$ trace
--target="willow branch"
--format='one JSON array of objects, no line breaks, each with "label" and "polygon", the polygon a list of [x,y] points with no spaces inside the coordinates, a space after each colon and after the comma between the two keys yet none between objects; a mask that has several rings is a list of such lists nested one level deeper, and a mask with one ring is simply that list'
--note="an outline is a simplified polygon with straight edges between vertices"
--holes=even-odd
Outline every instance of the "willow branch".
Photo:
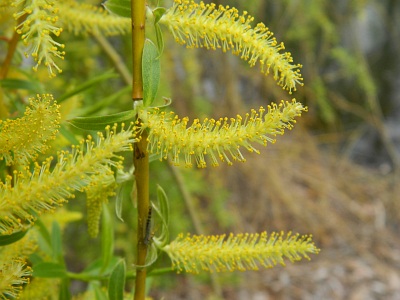
[{"label": "willow branch", "polygon": [[[147,131],[142,131],[139,142],[134,144],[134,154],[133,161],[135,168],[135,175],[137,191],[138,223],[137,232],[137,261],[136,265],[138,266],[136,274],[135,291],[134,300],[145,300],[145,294],[146,270],[143,266],[146,264],[147,246],[144,242],[144,234],[149,208],[149,160],[147,148]],[[144,46],[145,36],[145,0],[131,0],[131,7],[132,31],[132,54],[133,68],[132,73],[133,77],[132,82],[132,101],[139,101],[143,99],[142,64],[142,54]]]},{"label": "willow branch", "polygon": [[[17,47],[18,42],[20,38],[19,34],[15,31],[12,37],[8,43],[8,49],[6,57],[0,70],[0,80],[6,78],[8,73],[9,68],[11,64],[12,59]],[[18,19],[18,22],[22,22],[26,19],[27,15],[25,14]]]},{"label": "willow branch", "polygon": [[142,100],[143,96],[142,71],[141,64],[142,66],[142,54],[144,46],[145,36],[145,0],[132,0],[131,4],[132,14],[132,47],[133,69],[133,79],[132,83],[133,85],[132,100]]}]

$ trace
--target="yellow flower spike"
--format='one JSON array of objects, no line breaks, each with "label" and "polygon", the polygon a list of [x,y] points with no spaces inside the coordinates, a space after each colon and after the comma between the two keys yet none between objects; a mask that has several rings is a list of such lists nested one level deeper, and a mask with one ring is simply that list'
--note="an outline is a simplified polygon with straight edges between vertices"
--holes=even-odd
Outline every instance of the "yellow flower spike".
[{"label": "yellow flower spike", "polygon": [[99,226],[102,209],[102,204],[107,202],[109,197],[115,196],[115,192],[116,184],[113,174],[110,168],[107,172],[103,172],[99,174],[92,175],[90,184],[85,187],[85,191],[87,196],[86,202],[87,212],[87,216],[88,232],[90,236],[94,238],[97,237],[99,230]]},{"label": "yellow flower spike", "polygon": [[11,299],[10,298],[17,299],[21,291],[23,286],[29,283],[29,278],[32,273],[31,267],[27,266],[26,260],[30,254],[32,254],[36,249],[36,242],[31,238],[26,236],[18,241],[4,247],[0,247],[0,299]]},{"label": "yellow flower spike", "polygon": [[8,175],[4,183],[0,181],[0,235],[11,234],[31,225],[36,219],[35,215],[51,212],[58,206],[62,205],[69,198],[74,198],[73,191],[82,191],[92,180],[96,180],[101,174],[109,173],[109,166],[121,167],[121,157],[114,153],[122,151],[131,151],[134,140],[134,130],[131,126],[116,133],[116,127],[106,129],[106,135],[100,137],[96,144],[89,139],[72,148],[72,152],[62,151],[58,152],[58,161],[54,168],[50,169],[52,158],[48,158],[42,165],[36,164],[32,173],[27,168],[14,174],[14,178]]},{"label": "yellow flower spike", "polygon": [[29,0],[25,1],[21,0],[15,0],[12,5],[18,9],[14,16],[16,20],[27,14],[26,19],[24,20],[16,26],[15,31],[20,34],[24,44],[30,48],[26,53],[26,55],[30,54],[34,59],[36,64],[32,69],[37,70],[38,66],[43,62],[48,69],[50,77],[56,76],[56,72],[61,73],[62,71],[52,58],[56,58],[64,59],[65,52],[60,50],[64,48],[64,45],[54,41],[51,35],[59,36],[62,31],[62,29],[55,24],[58,19],[57,15],[58,11],[54,6],[54,3],[44,0]]},{"label": "yellow flower spike", "polygon": [[25,261],[17,259],[13,259],[0,266],[0,296],[4,299],[17,299],[19,294],[22,290],[23,286],[29,283],[29,279],[32,274],[32,270]]},{"label": "yellow flower spike", "polygon": [[187,127],[189,122],[188,118],[180,119],[172,113],[160,112],[157,108],[150,112],[140,112],[140,117],[143,121],[141,131],[149,127],[148,150],[151,154],[157,154],[160,160],[164,159],[170,154],[175,165],[179,165],[183,155],[185,165],[190,168],[194,163],[201,168],[206,167],[206,155],[210,157],[212,166],[219,166],[219,160],[231,164],[235,161],[246,161],[240,149],[242,146],[250,152],[260,153],[251,143],[257,143],[266,146],[268,142],[274,143],[277,135],[283,134],[284,129],[291,129],[295,120],[306,108],[294,99],[290,102],[282,102],[278,105],[274,104],[269,105],[267,111],[261,107],[258,111],[253,110],[244,117],[238,116],[234,119],[222,118],[218,120],[206,119],[201,123],[198,119],[194,120],[191,126]]},{"label": "yellow flower spike", "polygon": [[[31,56],[37,64],[32,69],[37,71],[38,67],[43,63],[48,69],[50,77],[55,77],[57,73],[63,72],[54,59],[64,59],[65,53],[64,49],[65,45],[55,41],[53,37],[59,37],[65,29],[76,34],[80,34],[97,33],[101,32],[106,35],[113,35],[129,33],[131,29],[130,24],[130,19],[108,14],[103,8],[70,0],[62,1],[34,0],[8,0],[12,3],[13,17],[17,20],[22,20],[14,29],[20,35],[24,45],[30,48],[24,53],[26,57]],[[23,20],[23,16],[27,17]]]},{"label": "yellow flower spike", "polygon": [[173,267],[179,272],[185,271],[189,273],[199,273],[200,271],[215,272],[258,270],[259,267],[270,268],[278,264],[285,265],[285,258],[292,262],[298,261],[303,258],[310,259],[308,253],[318,254],[320,250],[314,246],[311,236],[300,236],[299,234],[293,235],[289,232],[286,236],[283,232],[279,233],[273,233],[268,237],[267,232],[259,234],[240,234],[236,235],[230,234],[227,238],[225,235],[217,236],[202,236],[190,235],[184,236],[180,234],[177,239],[162,249],[167,253],[172,261]]},{"label": "yellow flower spike", "polygon": [[49,147],[45,144],[54,139],[58,131],[61,116],[59,111],[59,107],[50,94],[38,95],[34,98],[29,99],[31,105],[26,110],[23,117],[12,120],[0,121],[0,160],[5,159],[7,165],[17,162],[24,165],[28,160],[36,157],[39,152],[43,153]]},{"label": "yellow flower spike", "polygon": [[108,36],[126,34],[131,32],[131,23],[130,18],[126,18],[110,14],[101,7],[99,7],[84,3],[79,3],[75,1],[65,1],[65,2],[57,4],[62,12],[62,17],[60,21],[65,29],[76,34],[101,33]]},{"label": "yellow flower spike", "polygon": [[255,19],[246,12],[239,16],[238,9],[220,6],[216,8],[215,4],[205,4],[201,2],[198,4],[193,1],[179,1],[175,0],[173,6],[161,17],[160,22],[168,26],[174,37],[177,42],[185,45],[189,48],[201,47],[214,50],[218,48],[225,52],[230,50],[244,60],[248,61],[249,65],[253,66],[258,62],[260,63],[262,72],[266,74],[272,72],[274,78],[282,88],[291,92],[296,90],[296,84],[303,85],[301,75],[299,69],[303,66],[292,64],[293,60],[289,52],[281,53],[279,52],[285,48],[283,43],[278,44],[273,34],[263,23],[259,23],[253,29],[250,23]]},{"label": "yellow flower spike", "polygon": [[[46,299],[58,299],[59,295],[59,287],[61,279],[57,278],[44,278],[36,277],[28,284],[30,285],[25,286],[19,295],[18,300]],[[94,295],[92,298],[84,298],[87,299],[95,299]]]}]

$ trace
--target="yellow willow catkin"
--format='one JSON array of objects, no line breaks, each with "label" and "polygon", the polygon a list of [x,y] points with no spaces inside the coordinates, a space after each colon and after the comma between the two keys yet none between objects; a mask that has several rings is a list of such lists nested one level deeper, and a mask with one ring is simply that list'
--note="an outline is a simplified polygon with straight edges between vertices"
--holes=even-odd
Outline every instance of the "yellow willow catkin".
[{"label": "yellow willow catkin", "polygon": [[109,197],[115,196],[116,183],[114,178],[114,174],[110,168],[108,172],[104,172],[98,175],[92,175],[90,183],[84,188],[86,195],[87,218],[88,232],[90,236],[94,238],[98,236],[99,230],[99,226],[102,209],[102,204],[107,202]]},{"label": "yellow willow catkin", "polygon": [[244,117],[238,115],[235,119],[222,118],[218,120],[206,119],[202,122],[195,118],[190,127],[188,118],[179,119],[174,113],[166,113],[156,109],[149,112],[141,112],[140,117],[142,121],[142,130],[149,127],[148,146],[148,151],[153,154],[157,154],[160,160],[165,159],[171,154],[174,164],[180,165],[182,156],[186,166],[191,167],[194,159],[196,165],[201,168],[207,167],[206,156],[210,157],[212,166],[218,166],[220,161],[226,161],[229,165],[234,161],[246,161],[240,149],[244,146],[248,151],[259,153],[252,144],[256,143],[266,146],[267,142],[275,143],[274,136],[283,134],[285,128],[291,129],[295,120],[307,108],[293,98],[292,102],[284,101],[277,105],[273,103],[265,110],[262,106],[258,111],[253,110]]},{"label": "yellow willow catkin", "polygon": [[24,260],[13,259],[0,266],[0,299],[4,300],[11,299],[17,299],[20,292],[21,292],[23,285],[29,283],[29,278],[33,272]]},{"label": "yellow willow catkin", "polygon": [[59,25],[58,27],[59,11],[54,2],[43,0],[15,0],[13,6],[17,9],[13,16],[17,20],[22,19],[22,21],[16,27],[16,32],[21,35],[21,38],[25,46],[30,48],[24,53],[27,58],[30,54],[37,64],[32,68],[36,71],[39,65],[43,63],[48,69],[50,77],[56,76],[56,72],[61,73],[62,71],[52,58],[57,58],[64,59],[65,52],[60,49],[64,49],[64,44],[57,42],[53,39],[53,36],[59,37],[63,30]]},{"label": "yellow willow catkin", "polygon": [[0,160],[5,159],[7,166],[16,162],[20,164],[25,164],[30,159],[34,159],[40,151],[42,154],[48,147],[46,144],[51,140],[55,139],[58,130],[61,117],[58,106],[50,94],[38,95],[34,98],[30,98],[30,105],[26,110],[23,117],[12,120],[0,121]]},{"label": "yellow willow catkin", "polygon": [[20,34],[24,45],[28,47],[25,53],[26,57],[32,56],[37,64],[32,68],[36,71],[42,63],[47,67],[50,77],[54,77],[63,71],[56,62],[57,58],[63,60],[66,54],[64,50],[65,45],[56,41],[55,38],[59,37],[64,30],[78,34],[101,33],[107,35],[116,35],[125,34],[130,32],[130,19],[110,14],[102,8],[91,5],[70,0],[60,1],[36,0],[15,0],[11,1],[12,5],[13,16],[19,22],[15,28],[16,32]]},{"label": "yellow willow catkin", "polygon": [[278,84],[291,93],[296,90],[296,84],[302,85],[302,78],[299,70],[302,66],[299,64],[293,64],[293,58],[289,52],[279,53],[285,48],[283,43],[278,43],[273,34],[262,22],[253,27],[249,24],[255,19],[247,14],[246,10],[241,16],[236,8],[225,7],[221,5],[217,7],[215,4],[196,3],[190,0],[175,0],[173,7],[167,10],[160,20],[160,24],[165,24],[170,30],[178,43],[185,44],[188,48],[199,47],[204,47],[208,49],[214,49],[221,48],[224,52],[230,50],[235,54],[238,55],[252,66],[259,61],[263,73],[267,74],[271,72]]},{"label": "yellow willow catkin", "polygon": [[[34,277],[28,285],[24,287],[19,296],[18,300],[25,300],[44,299],[42,300],[49,299],[59,299],[59,287],[61,279],[57,278],[44,278]],[[91,298],[86,298],[89,299]]]},{"label": "yellow willow catkin", "polygon": [[8,175],[4,183],[0,181],[0,235],[10,234],[29,226],[34,222],[37,216],[43,213],[52,211],[58,206],[65,202],[67,198],[73,198],[73,191],[80,191],[90,183],[92,174],[100,174],[104,172],[109,172],[109,164],[119,169],[123,158],[114,153],[124,151],[132,151],[131,143],[135,141],[131,127],[124,131],[123,125],[121,130],[117,133],[117,126],[111,127],[107,126],[105,138],[101,132],[96,144],[90,136],[78,146],[74,147],[71,153],[67,151],[58,152],[58,161],[54,168],[50,169],[53,158],[49,158],[40,165],[36,163],[32,172],[27,167],[20,171],[14,171],[14,178]]},{"label": "yellow willow catkin", "polygon": [[26,262],[27,257],[36,250],[36,244],[32,238],[26,236],[18,241],[9,245],[0,247],[0,299],[11,299],[8,297],[17,298],[21,290],[23,285],[29,283],[29,276],[31,276],[32,271]]},{"label": "yellow willow catkin", "polygon": [[259,234],[240,234],[236,235],[230,234],[227,238],[226,235],[214,236],[179,235],[177,239],[163,248],[172,261],[174,268],[179,272],[198,273],[202,271],[211,272],[216,272],[258,270],[260,266],[266,268],[270,268],[274,266],[278,263],[284,265],[286,259],[292,262],[300,260],[303,258],[310,259],[308,254],[312,253],[316,254],[319,253],[319,249],[315,247],[311,236],[288,233],[273,233],[268,236],[266,232]]},{"label": "yellow willow catkin", "polygon": [[70,0],[57,4],[62,14],[60,21],[62,27],[67,31],[77,34],[100,33],[110,36],[111,35],[121,35],[130,33],[131,29],[131,22],[130,18],[126,18],[115,15],[109,13],[101,7],[97,7],[86,3],[80,3]]}]

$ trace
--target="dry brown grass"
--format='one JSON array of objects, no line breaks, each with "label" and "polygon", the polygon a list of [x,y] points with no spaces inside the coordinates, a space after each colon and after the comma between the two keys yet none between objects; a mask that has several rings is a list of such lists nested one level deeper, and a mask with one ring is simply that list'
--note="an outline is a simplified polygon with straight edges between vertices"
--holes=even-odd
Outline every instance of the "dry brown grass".
[{"label": "dry brown grass", "polygon": [[315,241],[322,251],[319,255],[312,257],[312,261],[253,273],[248,271],[243,277],[242,288],[232,288],[226,295],[228,299],[400,299],[400,220],[399,187],[393,175],[383,175],[375,171],[356,165],[348,160],[326,149],[321,150],[317,138],[298,127],[283,137],[274,145],[263,151],[262,155],[250,155],[247,162],[233,167],[220,169],[226,176],[232,195],[227,213],[231,214],[239,221],[235,231],[256,231],[291,230],[302,233],[312,233]]},{"label": "dry brown grass", "polygon": [[[312,233],[316,244],[321,250],[321,254],[312,256],[312,260],[261,271],[240,273],[240,280],[223,276],[222,292],[224,299],[354,299],[400,299],[400,217],[399,188],[394,175],[383,175],[377,171],[357,165],[320,144],[316,137],[297,125],[296,129],[279,138],[277,143],[262,150],[261,155],[246,155],[247,163],[225,166],[207,171],[223,179],[231,195],[226,204],[227,208],[226,213],[233,219],[231,232],[256,232],[281,230],[299,232],[305,234]],[[181,275],[182,284],[170,293],[162,292],[161,295],[167,299],[212,299],[211,285],[206,283],[199,284],[190,276],[186,277]],[[210,215],[207,225],[207,233],[219,233],[227,230],[218,228],[214,217]]]}]

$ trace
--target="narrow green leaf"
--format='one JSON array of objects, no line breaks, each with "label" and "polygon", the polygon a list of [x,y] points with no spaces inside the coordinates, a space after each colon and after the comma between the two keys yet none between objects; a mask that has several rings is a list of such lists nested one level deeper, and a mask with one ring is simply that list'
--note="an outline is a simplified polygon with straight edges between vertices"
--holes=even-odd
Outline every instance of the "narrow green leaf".
[{"label": "narrow green leaf", "polygon": [[43,258],[37,253],[36,252],[29,255],[29,260],[31,264],[35,265],[40,263],[43,262]]},{"label": "narrow green leaf", "polygon": [[109,283],[108,292],[109,299],[118,300],[123,300],[124,292],[125,280],[126,270],[126,266],[125,262],[122,258],[114,269],[112,273],[111,274]]},{"label": "narrow green leaf", "polygon": [[130,110],[115,114],[103,116],[85,117],[78,117],[67,121],[72,125],[80,129],[87,130],[93,130],[95,131],[104,130],[107,125],[112,125],[115,123],[120,123],[128,121],[133,119],[136,114],[136,110]]},{"label": "narrow green leaf", "polygon": [[157,7],[151,12],[153,12],[154,18],[155,18],[154,23],[157,24],[161,18],[165,13],[166,12],[166,8],[162,7]]},{"label": "narrow green leaf", "polygon": [[33,277],[52,278],[63,278],[67,277],[67,272],[65,268],[62,264],[50,262],[42,262],[33,266]]},{"label": "narrow green leaf", "polygon": [[164,44],[163,35],[159,24],[157,22],[155,25],[155,30],[157,42],[157,46],[160,57],[163,52],[164,48]]},{"label": "narrow green leaf", "polygon": [[152,12],[154,16],[154,24],[157,42],[157,45],[159,54],[160,56],[163,52],[164,48],[164,43],[163,36],[160,25],[158,23],[163,15],[165,14],[166,10],[164,7],[156,7]]},{"label": "narrow green leaf", "polygon": [[70,143],[75,145],[79,143],[79,141],[71,131],[63,124],[61,124],[61,128],[60,126],[59,131]]},{"label": "narrow green leaf", "polygon": [[155,206],[153,208],[156,214],[159,218],[161,221],[161,233],[153,238],[154,243],[159,247],[162,247],[166,245],[169,241],[169,230],[168,226],[169,222],[169,208],[168,199],[164,191],[161,187],[162,186],[157,185],[157,197],[159,205],[159,207]]},{"label": "narrow green leaf", "polygon": [[118,262],[120,258],[113,256],[108,266],[105,270],[102,270],[102,264],[103,262],[101,258],[96,260],[89,265],[84,270],[81,274],[83,275],[96,277],[102,275],[106,275],[111,273],[114,267]]},{"label": "narrow green leaf", "polygon": [[91,288],[93,289],[95,297],[95,300],[113,300],[111,298],[109,299],[107,296],[106,292],[102,289],[101,285],[97,282],[92,282],[91,284]]},{"label": "narrow green leaf", "polygon": [[123,203],[130,194],[132,188],[133,182],[134,181],[130,180],[120,184],[117,194],[115,204],[115,210],[117,218],[123,222],[124,222],[123,218],[122,217],[122,211]]},{"label": "narrow green leaf", "polygon": [[98,86],[101,82],[111,78],[115,78],[119,76],[112,71],[108,71],[98,76],[94,77],[87,81],[82,84],[79,85],[73,89],[73,90],[66,93],[57,98],[57,102],[60,103],[73,96],[83,91],[93,87]]},{"label": "narrow green leaf", "polygon": [[69,278],[65,278],[61,280],[59,295],[59,300],[70,300],[71,298],[71,294],[69,289],[70,285],[70,280]]},{"label": "narrow green leaf", "polygon": [[1,235],[0,238],[0,246],[3,246],[11,244],[16,242],[24,237],[28,230],[24,231],[19,231],[10,235]]},{"label": "narrow green leaf", "polygon": [[35,223],[35,227],[39,230],[36,231],[40,234],[36,237],[38,238],[38,243],[40,250],[44,252],[45,253],[52,253],[51,235],[47,228],[39,218]]},{"label": "narrow green leaf", "polygon": [[125,86],[125,87],[111,94],[92,104],[81,109],[79,115],[84,116],[88,116],[93,115],[103,108],[109,107],[114,105],[114,107],[116,102],[120,99],[125,96],[128,97],[131,93],[132,87],[130,86]]},{"label": "narrow green leaf", "polygon": [[22,89],[37,93],[38,93],[43,90],[39,82],[25,80],[19,79],[3,79],[1,80],[0,81],[0,86],[7,89],[13,89],[20,90]]},{"label": "narrow green leaf", "polygon": [[149,107],[153,102],[155,98],[159,86],[161,70],[160,64],[159,53],[156,47],[153,42],[146,38],[143,51],[142,64],[143,90],[143,101],[144,107]]},{"label": "narrow green leaf", "polygon": [[171,98],[163,97],[162,97],[164,101],[165,102],[161,105],[156,106],[158,109],[163,110],[169,106],[171,105],[172,101],[172,99]]},{"label": "narrow green leaf", "polygon": [[108,208],[104,202],[103,205],[102,213],[101,236],[101,249],[102,253],[101,254],[102,264],[101,273],[107,268],[110,263],[113,256],[114,246],[114,229],[112,217]]},{"label": "narrow green leaf", "polygon": [[62,246],[62,241],[61,230],[59,225],[57,222],[53,222],[52,227],[51,240],[52,252],[52,256],[53,260],[59,262],[59,263],[63,263]]},{"label": "narrow green leaf", "polygon": [[156,246],[155,247],[155,243],[151,243],[150,246],[147,251],[148,251],[147,254],[144,267],[148,268],[154,264],[158,258],[158,250]]},{"label": "narrow green leaf", "polygon": [[118,190],[115,203],[115,212],[117,217],[120,221],[124,222],[123,218],[122,217],[122,206],[124,198],[125,193],[124,192],[124,184],[122,184]]},{"label": "narrow green leaf", "polygon": [[107,0],[103,5],[107,11],[120,16],[128,18],[131,18],[131,1],[129,0]]},{"label": "narrow green leaf", "polygon": [[160,206],[160,210],[162,214],[162,216],[167,226],[168,224],[169,226],[169,207],[168,198],[165,192],[161,186],[159,185],[157,185],[157,198]]}]

